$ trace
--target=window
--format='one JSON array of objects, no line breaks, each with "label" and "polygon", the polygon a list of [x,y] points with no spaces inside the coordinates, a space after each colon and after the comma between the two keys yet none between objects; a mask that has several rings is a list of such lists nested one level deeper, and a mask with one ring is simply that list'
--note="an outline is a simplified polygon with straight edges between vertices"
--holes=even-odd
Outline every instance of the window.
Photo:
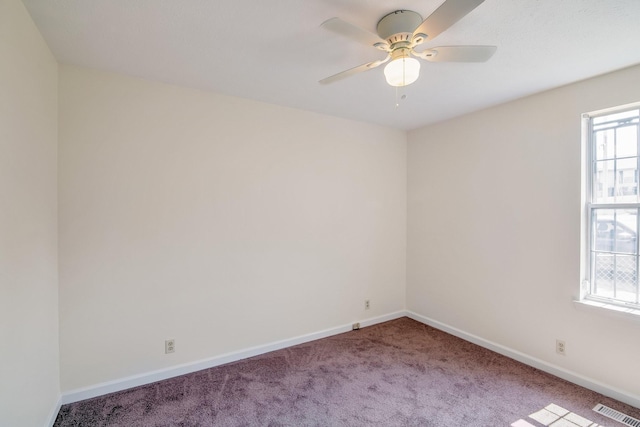
[{"label": "window", "polygon": [[586,230],[586,255],[588,259],[584,293],[587,299],[640,309],[640,290],[638,278],[640,255],[638,236],[640,228],[640,201],[638,189],[638,172],[640,168],[640,105],[634,105],[603,112],[584,115],[586,144],[586,213],[588,230]]}]

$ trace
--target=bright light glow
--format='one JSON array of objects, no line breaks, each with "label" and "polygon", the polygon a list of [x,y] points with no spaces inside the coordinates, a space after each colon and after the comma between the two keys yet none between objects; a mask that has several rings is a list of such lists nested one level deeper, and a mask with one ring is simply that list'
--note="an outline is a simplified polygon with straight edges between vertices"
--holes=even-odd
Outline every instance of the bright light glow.
[{"label": "bright light glow", "polygon": [[419,61],[414,58],[402,56],[393,60],[385,66],[384,73],[388,84],[392,86],[399,87],[408,85],[416,81],[419,77],[420,65]]}]

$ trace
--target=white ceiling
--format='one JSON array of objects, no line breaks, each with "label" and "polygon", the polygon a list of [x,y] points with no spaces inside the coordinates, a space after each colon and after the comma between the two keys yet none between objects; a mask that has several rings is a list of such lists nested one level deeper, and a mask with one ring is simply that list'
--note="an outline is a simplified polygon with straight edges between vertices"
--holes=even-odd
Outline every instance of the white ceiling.
[{"label": "white ceiling", "polygon": [[387,13],[400,9],[413,10],[426,17],[441,4],[440,0],[22,0],[59,62],[107,70],[164,82],[408,130],[551,88],[640,63],[640,0],[488,0],[426,46],[467,45],[498,45],[497,53],[486,63],[423,63],[419,81],[401,90],[408,96],[396,107],[396,90],[386,84],[381,67],[329,85],[319,85],[318,80],[344,70],[386,56],[382,52],[343,38],[319,27],[326,20],[335,16],[373,32],[379,19]]}]

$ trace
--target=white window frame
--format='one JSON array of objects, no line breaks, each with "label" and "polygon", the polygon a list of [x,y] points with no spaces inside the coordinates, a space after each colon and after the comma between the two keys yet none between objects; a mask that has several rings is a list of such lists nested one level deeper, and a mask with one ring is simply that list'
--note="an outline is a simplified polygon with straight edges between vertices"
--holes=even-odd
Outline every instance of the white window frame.
[{"label": "white window frame", "polygon": [[[583,213],[582,252],[582,285],[580,289],[580,302],[600,307],[608,308],[640,316],[640,297],[637,290],[637,301],[633,303],[613,298],[604,297],[593,293],[591,279],[595,269],[592,247],[595,243],[594,235],[593,212],[597,209],[618,209],[622,208],[639,209],[638,220],[636,245],[640,245],[640,198],[635,203],[594,203],[595,190],[594,186],[596,149],[593,134],[593,120],[600,117],[633,110],[640,109],[640,102],[582,114],[582,127],[583,153],[582,157],[583,183]],[[640,266],[638,262],[640,255],[636,259],[636,288],[638,289],[640,278]],[[640,128],[638,134],[639,143],[638,150],[638,171],[640,171]],[[640,182],[638,190],[640,193]]]}]

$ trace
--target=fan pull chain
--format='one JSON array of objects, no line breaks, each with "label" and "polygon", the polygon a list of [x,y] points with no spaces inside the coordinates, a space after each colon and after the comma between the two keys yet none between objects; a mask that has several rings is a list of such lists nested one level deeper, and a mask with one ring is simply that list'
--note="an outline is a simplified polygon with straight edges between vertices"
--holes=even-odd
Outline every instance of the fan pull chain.
[{"label": "fan pull chain", "polygon": [[400,101],[402,101],[406,99],[407,95],[405,94],[401,94],[399,93],[400,87],[396,86],[395,89],[395,108],[399,108],[400,106]]}]

